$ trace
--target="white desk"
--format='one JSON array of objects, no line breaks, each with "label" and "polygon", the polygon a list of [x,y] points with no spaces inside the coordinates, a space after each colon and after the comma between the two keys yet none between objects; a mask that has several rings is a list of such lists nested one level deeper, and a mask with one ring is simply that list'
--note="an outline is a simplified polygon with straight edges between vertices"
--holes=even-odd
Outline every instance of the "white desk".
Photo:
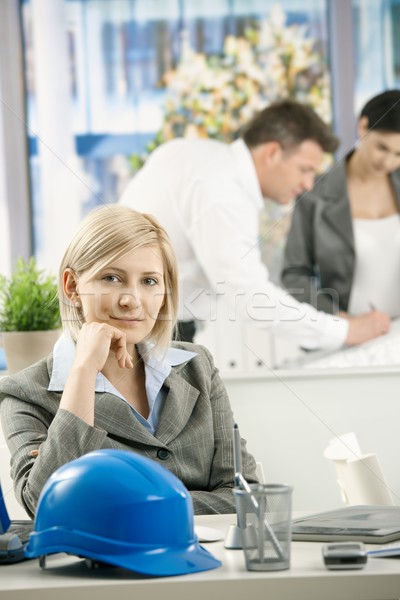
[{"label": "white desk", "polygon": [[[292,566],[290,570],[271,573],[249,572],[245,570],[244,557],[242,550],[225,550],[222,542],[205,545],[222,563],[222,567],[194,575],[166,578],[145,578],[126,571],[114,570],[88,570],[85,564],[74,556],[58,555],[48,559],[48,570],[42,571],[35,560],[8,566],[0,566],[0,600],[18,600],[29,597],[29,600],[68,600],[72,597],[90,600],[131,600],[135,599],[158,600],[201,600],[219,598],[238,600],[249,598],[253,600],[287,600],[392,600],[400,598],[400,559],[370,559],[364,569],[359,571],[329,571],[323,566],[320,543],[295,542],[292,546]],[[235,515],[196,517],[196,523],[226,530],[229,524],[235,522]]]},{"label": "white desk", "polygon": [[206,346],[212,354],[215,362],[224,377],[239,376],[267,375],[272,368],[279,371],[308,368],[318,370],[339,368],[350,369],[364,367],[400,367],[400,318],[393,320],[389,333],[356,347],[334,352],[318,351],[309,353],[302,350],[291,340],[275,334],[272,330],[259,328],[253,323],[227,319],[228,314],[219,314],[218,319],[210,323],[196,334],[195,341]]}]

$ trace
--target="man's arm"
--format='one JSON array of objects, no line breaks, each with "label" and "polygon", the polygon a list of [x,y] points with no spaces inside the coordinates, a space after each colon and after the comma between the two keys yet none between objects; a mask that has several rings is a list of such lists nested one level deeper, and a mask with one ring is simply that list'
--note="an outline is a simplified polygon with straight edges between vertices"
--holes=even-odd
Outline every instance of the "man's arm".
[{"label": "man's arm", "polygon": [[349,323],[349,328],[346,340],[346,344],[351,346],[360,344],[385,334],[389,331],[391,324],[390,317],[386,314],[376,310],[371,311],[371,312],[353,317],[346,317]]},{"label": "man's arm", "polygon": [[269,281],[268,271],[261,258],[259,238],[259,209],[241,186],[232,179],[221,177],[217,180],[198,181],[192,192],[193,209],[189,223],[188,233],[195,254],[210,283],[210,287],[220,295],[219,311],[210,317],[229,320],[242,319],[251,321],[262,327],[273,329],[275,333],[289,338],[302,347],[310,349],[324,348],[335,349],[345,344],[361,343],[379,335],[378,330],[386,329],[385,320],[380,314],[350,319],[345,319],[318,311],[309,304],[300,303],[287,292]]}]

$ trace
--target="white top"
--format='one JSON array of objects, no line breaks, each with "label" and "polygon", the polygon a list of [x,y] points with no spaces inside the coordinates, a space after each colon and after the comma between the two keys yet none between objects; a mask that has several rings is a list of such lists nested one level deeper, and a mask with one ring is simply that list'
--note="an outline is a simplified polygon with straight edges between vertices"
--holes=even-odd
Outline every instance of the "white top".
[{"label": "white top", "polygon": [[176,139],[161,146],[152,153],[144,166],[128,185],[120,201],[140,211],[153,214],[167,230],[177,255],[180,273],[180,319],[204,322],[227,318],[231,321],[244,318],[270,328],[280,327],[276,332],[286,336],[305,348],[337,348],[344,343],[348,330],[347,321],[318,312],[309,305],[297,303],[287,292],[269,282],[268,271],[262,261],[259,245],[259,219],[263,201],[255,168],[250,151],[241,139],[229,145],[212,140]]},{"label": "white top", "polygon": [[394,317],[400,317],[400,218],[398,213],[388,217],[377,219],[354,219],[353,224],[355,251],[356,258],[354,274],[348,312],[353,315],[370,311],[372,306]]}]

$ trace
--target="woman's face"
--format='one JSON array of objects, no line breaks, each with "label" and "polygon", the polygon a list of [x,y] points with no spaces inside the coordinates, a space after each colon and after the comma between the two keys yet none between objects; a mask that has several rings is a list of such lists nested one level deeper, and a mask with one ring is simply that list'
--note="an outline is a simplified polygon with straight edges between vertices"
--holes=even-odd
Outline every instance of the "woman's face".
[{"label": "woman's face", "polygon": [[362,159],[363,164],[370,174],[376,176],[385,176],[389,174],[400,167],[400,133],[392,133],[375,130],[368,130],[367,125],[367,120],[361,118],[359,126],[359,131],[360,141],[357,147],[357,151]]},{"label": "woman's face", "polygon": [[129,252],[122,257],[114,261],[93,275],[84,273],[78,278],[77,289],[81,303],[84,317],[87,323],[94,322],[106,323],[123,331],[126,335],[128,347],[136,344],[143,340],[152,330],[164,301],[165,291],[163,262],[160,250],[157,246],[145,246]]}]

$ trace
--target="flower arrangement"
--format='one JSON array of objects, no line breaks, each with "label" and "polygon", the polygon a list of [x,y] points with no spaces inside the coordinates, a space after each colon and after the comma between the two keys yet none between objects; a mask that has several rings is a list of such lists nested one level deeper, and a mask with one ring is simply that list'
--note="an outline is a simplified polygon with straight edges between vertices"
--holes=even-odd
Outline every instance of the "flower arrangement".
[{"label": "flower arrangement", "polygon": [[[182,39],[182,53],[180,62],[176,68],[163,74],[162,85],[167,89],[162,126],[143,154],[132,156],[130,160],[134,172],[142,166],[146,158],[159,144],[176,137],[206,137],[228,142],[235,140],[242,126],[250,120],[255,113],[274,101],[283,98],[291,98],[310,105],[326,123],[331,123],[331,94],[329,73],[323,57],[319,51],[317,39],[310,37],[307,26],[294,24],[286,25],[286,16],[280,5],[275,4],[267,17],[257,27],[249,28],[242,37],[226,36],[222,55],[209,56],[192,51],[185,34]],[[279,284],[283,252],[291,220],[292,205],[279,206],[270,201],[265,204],[260,217],[260,235],[259,240],[262,259],[269,269],[271,280]],[[324,168],[330,164],[331,157],[325,156]]]},{"label": "flower arrangement", "polygon": [[240,129],[256,112],[275,100],[287,97],[309,104],[327,123],[331,122],[330,85],[328,70],[318,49],[318,40],[309,37],[307,27],[303,25],[286,25],[286,17],[279,4],[272,6],[269,17],[257,27],[247,29],[243,37],[226,36],[222,54],[218,56],[209,56],[192,51],[185,34],[182,39],[182,53],[180,62],[176,68],[164,74],[162,84],[167,90],[162,126],[142,155],[130,157],[132,166],[136,171],[142,165],[148,154],[160,144],[175,137],[207,137],[229,142],[236,138]]}]

